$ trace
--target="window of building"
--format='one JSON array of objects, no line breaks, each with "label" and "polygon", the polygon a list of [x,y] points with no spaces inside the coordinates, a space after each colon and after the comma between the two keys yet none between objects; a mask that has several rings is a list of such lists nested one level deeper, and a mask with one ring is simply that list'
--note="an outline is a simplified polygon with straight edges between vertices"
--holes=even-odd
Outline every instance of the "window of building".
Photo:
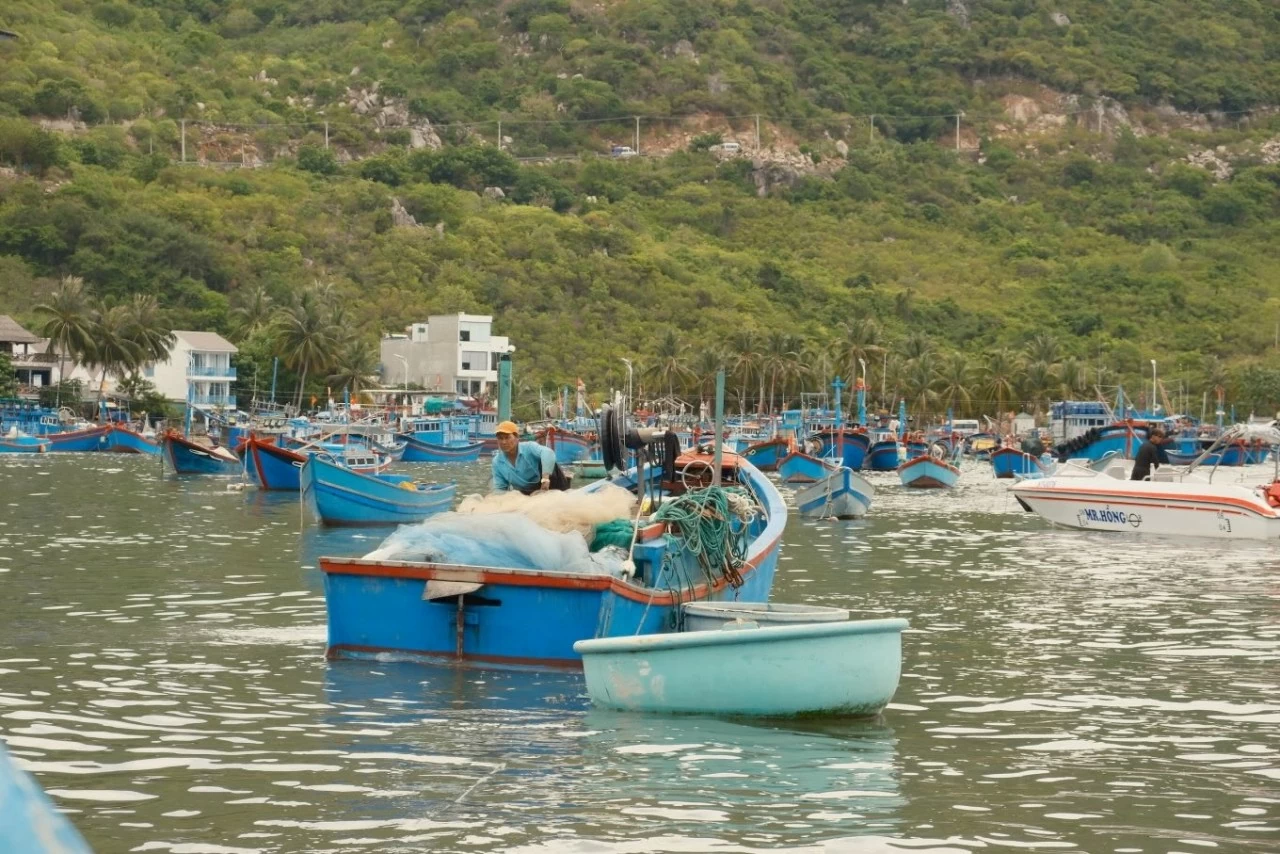
[{"label": "window of building", "polygon": [[459,333],[459,340],[465,342],[469,342],[471,339],[471,334],[470,330],[461,330]]},{"label": "window of building", "polygon": [[154,378],[155,374],[155,368],[154,364],[148,364],[144,369],[144,376],[147,378]]},{"label": "window of building", "polygon": [[471,363],[468,361],[462,361],[461,366],[462,370],[471,370]]}]

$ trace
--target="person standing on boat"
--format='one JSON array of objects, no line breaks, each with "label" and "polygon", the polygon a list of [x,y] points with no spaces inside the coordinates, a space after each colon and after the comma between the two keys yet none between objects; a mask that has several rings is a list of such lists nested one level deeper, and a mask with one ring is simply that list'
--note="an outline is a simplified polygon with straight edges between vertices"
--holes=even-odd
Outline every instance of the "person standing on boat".
[{"label": "person standing on boat", "polygon": [[512,421],[505,421],[496,426],[495,432],[498,448],[492,459],[492,492],[517,491],[527,495],[549,489],[566,490],[570,483],[557,463],[554,450],[532,441],[520,442],[519,429]]},{"label": "person standing on boat", "polygon": [[1162,452],[1160,446],[1163,442],[1164,434],[1162,428],[1156,427],[1151,430],[1148,439],[1141,444],[1137,453],[1130,480],[1140,481],[1148,479],[1153,469],[1158,469],[1163,462],[1167,462],[1167,457]]}]

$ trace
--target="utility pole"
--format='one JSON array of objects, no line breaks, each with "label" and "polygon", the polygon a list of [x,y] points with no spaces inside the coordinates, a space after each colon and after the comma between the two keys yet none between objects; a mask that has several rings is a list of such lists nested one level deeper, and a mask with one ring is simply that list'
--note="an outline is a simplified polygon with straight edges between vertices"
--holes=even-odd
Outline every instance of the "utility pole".
[{"label": "utility pole", "polygon": [[960,150],[960,114],[955,115],[955,148],[958,153]]},{"label": "utility pole", "polygon": [[326,120],[324,123],[324,143],[326,151],[329,147],[329,122]]},{"label": "utility pole", "polygon": [[635,115],[634,149],[638,156],[640,153],[640,117]]},{"label": "utility pole", "polygon": [[503,144],[502,135],[502,124],[501,120],[497,120],[497,147],[500,152]]},{"label": "utility pole", "polygon": [[180,120],[181,124],[181,161],[185,163],[186,158],[185,156],[186,152],[185,137],[185,127],[186,121],[185,118]]},{"label": "utility pole", "polygon": [[759,114],[755,114],[755,151],[758,153],[760,149],[760,118]]},{"label": "utility pole", "polygon": [[875,117],[873,113],[870,117],[868,141],[870,146],[874,145],[874,119]]}]

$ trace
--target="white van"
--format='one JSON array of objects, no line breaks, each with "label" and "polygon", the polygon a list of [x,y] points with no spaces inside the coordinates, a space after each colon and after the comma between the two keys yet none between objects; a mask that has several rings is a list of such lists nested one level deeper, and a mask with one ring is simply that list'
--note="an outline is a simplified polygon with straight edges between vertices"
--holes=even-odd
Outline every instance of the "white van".
[{"label": "white van", "polygon": [[741,152],[741,147],[740,142],[729,140],[710,147],[711,151],[729,155],[734,155]]}]

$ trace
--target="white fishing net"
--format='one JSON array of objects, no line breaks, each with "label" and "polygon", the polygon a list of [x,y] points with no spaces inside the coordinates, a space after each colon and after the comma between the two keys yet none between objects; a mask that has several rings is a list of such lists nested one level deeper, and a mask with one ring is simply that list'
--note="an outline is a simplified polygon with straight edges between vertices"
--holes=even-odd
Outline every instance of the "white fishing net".
[{"label": "white fishing net", "polygon": [[596,574],[622,575],[627,554],[621,549],[611,548],[592,554],[587,546],[597,524],[631,516],[636,499],[628,490],[608,484],[589,493],[555,491],[526,496],[516,493],[466,497],[457,511],[431,516],[422,524],[400,527],[366,558],[373,560],[392,560]]}]

